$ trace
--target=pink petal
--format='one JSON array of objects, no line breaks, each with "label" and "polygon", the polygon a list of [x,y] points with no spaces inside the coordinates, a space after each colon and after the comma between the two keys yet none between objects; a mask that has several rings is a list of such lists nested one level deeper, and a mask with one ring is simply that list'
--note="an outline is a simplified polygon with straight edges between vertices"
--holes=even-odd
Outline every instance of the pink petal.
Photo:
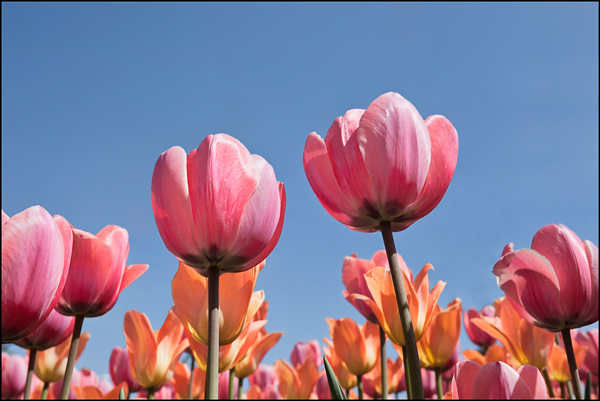
[{"label": "pink petal", "polygon": [[515,370],[508,365],[502,362],[489,363],[483,366],[476,375],[473,381],[473,390],[472,397],[475,399],[533,399],[533,395],[531,390]]},{"label": "pink petal", "polygon": [[598,247],[588,240],[584,240],[583,244],[586,254],[590,270],[591,290],[592,288],[591,299],[592,301],[588,304],[588,308],[582,313],[583,319],[582,325],[586,325],[598,321],[599,317],[598,308],[598,302],[594,302],[594,300],[598,300],[599,291],[598,258]]},{"label": "pink petal", "polygon": [[460,362],[456,365],[455,374],[452,380],[452,399],[473,399],[473,382],[475,377],[481,368],[481,366],[475,362],[467,361],[469,360]]},{"label": "pink petal", "polygon": [[517,371],[521,378],[527,385],[529,387],[534,399],[548,399],[547,387],[543,377],[539,370],[535,366],[529,365],[522,365]]},{"label": "pink petal", "polygon": [[363,153],[365,165],[370,176],[376,198],[376,210],[372,211],[378,219],[391,221],[405,212],[405,209],[417,199],[424,185],[431,159],[431,143],[425,122],[412,104],[397,93],[390,92],[380,96],[371,103],[361,118],[359,127],[356,133],[360,148]]}]

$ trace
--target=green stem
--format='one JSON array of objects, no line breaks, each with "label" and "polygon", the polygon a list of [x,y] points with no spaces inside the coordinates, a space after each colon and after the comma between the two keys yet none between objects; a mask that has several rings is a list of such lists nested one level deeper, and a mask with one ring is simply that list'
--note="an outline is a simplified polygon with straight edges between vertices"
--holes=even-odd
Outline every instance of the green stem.
[{"label": "green stem", "polygon": [[591,392],[592,388],[591,377],[591,373],[592,372],[588,371],[586,377],[585,390],[584,399],[588,400],[591,399]]},{"label": "green stem", "polygon": [[345,389],[346,397],[346,399],[349,399],[350,389]]},{"label": "green stem", "polygon": [[42,392],[40,399],[45,400],[47,399],[50,382],[44,382],[44,384]]},{"label": "green stem", "polygon": [[409,375],[411,383],[412,397],[418,399],[424,399],[424,395],[420,370],[420,364],[413,325],[407,300],[407,296],[397,253],[391,228],[391,223],[386,221],[381,221],[380,226],[387,255],[389,264],[401,321],[404,340],[407,352],[407,357],[404,361],[405,365],[405,372],[411,371]]},{"label": "green stem", "polygon": [[583,399],[579,375],[576,363],[575,356],[571,339],[570,330],[567,328],[561,331],[562,335],[568,362],[571,376],[571,381],[573,385],[573,389],[575,397],[579,400]]},{"label": "green stem", "polygon": [[148,389],[147,387],[147,399],[149,400],[153,400],[154,398],[154,394],[156,390],[157,389],[153,388],[149,387]]},{"label": "green stem", "polygon": [[242,392],[243,382],[243,378],[238,378],[238,390],[237,399],[240,400],[242,399]]},{"label": "green stem", "polygon": [[563,382],[560,383],[561,393],[561,398],[564,399],[566,398],[565,387],[565,383]]},{"label": "green stem", "polygon": [[208,307],[209,311],[208,332],[208,348],[205,393],[205,399],[218,399],[218,379],[219,357],[219,268],[216,266],[210,266],[208,269]]},{"label": "green stem", "polygon": [[188,398],[192,400],[193,398],[194,400],[193,393],[193,386],[194,366],[195,360],[192,354],[191,356],[190,371],[190,375],[188,391]]},{"label": "green stem", "polygon": [[573,385],[572,381],[568,381],[566,384],[568,392],[568,399],[575,399],[574,393],[573,390]]},{"label": "green stem", "polygon": [[550,398],[554,398],[554,394],[551,381],[548,373],[547,367],[544,367],[541,371],[542,374],[546,384],[548,392],[548,394]]},{"label": "green stem", "polygon": [[229,400],[233,400],[234,398],[234,368],[231,368],[229,371],[229,379],[228,398]]},{"label": "green stem", "polygon": [[358,399],[361,400],[363,399],[363,390],[362,375],[357,375],[357,379],[358,395]]},{"label": "green stem", "polygon": [[[406,367],[407,354],[406,347],[402,346],[403,357],[403,361],[405,370],[405,385],[407,393],[407,399],[412,399],[412,391],[410,377],[410,372]],[[420,371],[419,374],[420,376]]]},{"label": "green stem", "polygon": [[436,384],[436,388],[438,399],[438,400],[442,400],[443,396],[442,375],[441,368],[435,368]]},{"label": "green stem", "polygon": [[78,316],[75,316],[75,320],[71,343],[69,351],[67,363],[61,391],[61,399],[68,399],[73,371],[77,357],[77,355],[84,316]]},{"label": "green stem", "polygon": [[386,346],[385,348],[386,342],[386,336],[385,332],[381,326],[379,327],[380,341],[380,359],[381,367],[382,399],[386,400],[388,397],[388,380],[387,365]]},{"label": "green stem", "polygon": [[33,373],[34,371],[35,361],[37,350],[35,349],[30,349],[29,356],[28,368],[25,387],[24,392],[24,399],[29,399],[30,395],[31,385]]}]

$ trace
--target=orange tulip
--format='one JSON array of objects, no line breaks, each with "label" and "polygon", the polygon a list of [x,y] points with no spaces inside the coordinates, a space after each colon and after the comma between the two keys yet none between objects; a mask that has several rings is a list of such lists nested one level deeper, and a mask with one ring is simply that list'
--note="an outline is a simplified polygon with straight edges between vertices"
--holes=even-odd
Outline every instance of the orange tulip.
[{"label": "orange tulip", "polygon": [[192,397],[189,396],[189,383],[191,374],[190,369],[185,363],[178,362],[175,368],[173,378],[171,379],[178,399],[204,399],[204,392],[206,371],[197,365],[194,369],[192,388]]},{"label": "orange tulip", "polygon": [[[390,271],[381,267],[377,267],[365,274],[365,278],[373,300],[358,294],[351,295],[362,300],[370,305],[383,329],[391,341],[401,346],[405,345],[399,311]],[[446,284],[440,280],[429,293],[429,286],[428,271],[434,267],[430,264],[426,264],[417,276],[413,283],[405,270],[401,268],[416,340],[419,341],[433,316],[437,301]]]},{"label": "orange tulip", "polygon": [[257,338],[250,346],[246,354],[235,366],[235,375],[241,379],[250,376],[255,371],[267,352],[276,344],[284,333],[283,332],[269,333],[268,335],[264,328],[258,333]]},{"label": "orange tulip", "polygon": [[[219,347],[219,362],[218,373],[233,369],[249,351],[253,344],[255,344],[263,326],[266,324],[266,319],[261,321],[251,322],[233,342]],[[186,330],[188,337],[193,357],[201,368],[206,370],[207,366],[208,350],[208,346],[201,343],[195,340],[192,333]]]},{"label": "orange tulip", "polygon": [[324,353],[338,380],[340,384],[345,390],[349,390],[357,386],[357,377],[353,374],[348,371],[342,364],[333,350],[333,343],[327,338],[323,338],[324,342],[329,346],[327,347],[323,347]]},{"label": "orange tulip", "polygon": [[[67,359],[71,343],[71,338],[69,337],[57,346],[49,348],[43,351],[37,351],[35,360],[34,371],[36,376],[45,383],[56,382],[63,379],[67,363]],[[84,332],[80,337],[76,356],[76,360],[78,359],[85,348],[86,344],[90,337],[89,332]]]},{"label": "orange tulip", "polygon": [[[560,345],[554,345],[550,353],[547,366],[549,378],[560,383],[565,383],[571,381],[571,376],[566,353],[564,347]],[[577,366],[582,366],[586,357],[586,347],[578,345],[575,341],[572,342]]]},{"label": "orange tulip", "polygon": [[462,311],[460,298],[457,298],[450,302],[444,311],[436,304],[436,312],[420,340],[417,344],[419,352],[419,359],[423,368],[441,368],[448,363],[459,339]]},{"label": "orange tulip", "polygon": [[295,370],[283,360],[279,360],[275,361],[274,366],[275,372],[278,378],[279,382],[278,388],[279,392],[284,399],[306,399],[310,398],[314,388],[320,376],[317,365],[308,357],[302,365],[298,365]]},{"label": "orange tulip", "polygon": [[154,331],[146,315],[131,309],[125,313],[124,322],[124,330],[129,356],[131,372],[135,380],[142,386],[149,389],[158,389],[172,377],[175,366],[180,356],[189,345],[188,340],[182,338],[184,328],[171,310],[162,326],[159,330]]},{"label": "orange tulip", "polygon": [[111,390],[104,394],[98,386],[72,386],[71,390],[73,391],[77,399],[119,399],[121,388],[124,390],[125,398],[128,398],[129,392],[128,386],[126,382],[122,382],[122,383],[115,387]]},{"label": "orange tulip", "polygon": [[[225,273],[219,277],[219,345],[224,345],[232,343],[252,320],[264,299],[263,291],[253,292],[259,271],[264,267],[265,261],[249,270],[237,273]],[[203,344],[208,344],[208,279],[200,275],[191,267],[179,261],[179,268],[172,281],[172,293],[174,304],[172,310],[195,340]]]},{"label": "orange tulip", "polygon": [[529,323],[514,309],[507,298],[506,298],[499,303],[498,317],[494,318],[476,318],[471,320],[475,325],[502,343],[511,356],[517,367],[527,364],[532,365],[540,369],[546,366],[550,352],[554,343],[554,334],[546,330]]},{"label": "orange tulip", "polygon": [[[403,359],[400,355],[394,363],[393,358],[387,358],[388,393],[393,394],[401,391],[400,387],[404,374],[404,368]],[[374,398],[381,398],[382,394],[381,365],[382,364],[376,363],[373,369],[368,373],[363,376],[363,384],[365,393]]]},{"label": "orange tulip", "polygon": [[505,349],[501,346],[497,344],[493,344],[489,346],[484,355],[483,355],[477,351],[468,349],[463,352],[463,355],[467,361],[468,360],[475,362],[482,366],[488,363],[496,362],[500,362],[508,363],[507,353]]},{"label": "orange tulip", "polygon": [[326,319],[330,328],[330,334],[333,340],[333,349],[338,359],[347,370],[354,375],[361,376],[372,370],[379,358],[379,326],[368,321],[361,327],[350,318],[345,318],[340,320]]}]

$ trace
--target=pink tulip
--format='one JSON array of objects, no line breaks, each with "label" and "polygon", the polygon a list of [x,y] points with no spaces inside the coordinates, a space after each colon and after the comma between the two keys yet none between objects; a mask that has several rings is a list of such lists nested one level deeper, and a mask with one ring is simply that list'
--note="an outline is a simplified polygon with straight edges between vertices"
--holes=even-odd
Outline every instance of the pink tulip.
[{"label": "pink tulip", "polygon": [[18,398],[22,396],[24,391],[27,373],[28,358],[15,354],[9,354],[2,352],[2,399]]},{"label": "pink tulip", "polygon": [[495,315],[495,308],[491,305],[487,305],[482,308],[481,312],[477,312],[473,307],[464,313],[463,320],[466,331],[471,341],[478,346],[486,348],[497,341],[493,337],[488,334],[475,325],[471,323],[471,319],[476,318],[480,318],[485,316],[493,318]]},{"label": "pink tulip", "polygon": [[572,332],[574,340],[581,346],[587,347],[584,364],[580,372],[586,370],[591,373],[593,381],[597,383],[599,374],[599,329],[592,329],[586,332],[576,331]]},{"label": "pink tulip", "polygon": [[58,345],[67,339],[72,334],[74,326],[75,318],[71,316],[64,316],[53,309],[51,312],[41,325],[29,335],[15,342],[15,344],[27,349],[44,350]]},{"label": "pink tulip", "polygon": [[248,380],[251,386],[257,385],[263,391],[270,386],[278,384],[278,378],[272,365],[260,364],[253,374],[249,376]]},{"label": "pink tulip", "polygon": [[481,366],[475,362],[469,361],[462,361],[457,364],[455,376],[452,381],[452,399],[548,399],[545,382],[539,370],[531,365],[523,365],[516,371],[511,367],[503,362],[494,362]]},{"label": "pink tulip", "polygon": [[[229,399],[229,393],[230,371],[225,371],[220,373],[219,372],[218,393],[218,399]],[[234,395],[238,394],[238,390],[239,380],[236,376],[233,376],[234,383],[233,390]]]},{"label": "pink tulip", "polygon": [[283,224],[286,201],[283,184],[276,181],[273,169],[261,156],[251,154],[237,139],[225,134],[208,135],[196,150],[187,155],[181,147],[175,146],[161,154],[156,163],[152,179],[151,191],[153,211],[159,232],[168,250],[181,261],[194,268],[202,275],[207,275],[208,266],[216,266],[223,272],[238,272],[250,269],[260,263],[271,253],[279,239]]},{"label": "pink tulip", "polygon": [[[155,391],[153,395],[154,399],[162,399],[169,400],[176,399],[176,392],[174,384],[171,382],[167,382]],[[148,394],[146,390],[143,390],[138,393],[137,399],[148,399]]]},{"label": "pink tulip", "polygon": [[397,93],[389,92],[375,99],[366,110],[358,109],[349,110],[343,117],[338,117],[331,126],[324,141],[315,131],[309,135],[305,145],[303,163],[308,180],[318,199],[331,216],[356,231],[369,232],[380,231],[380,221],[389,221],[393,231],[401,231],[429,213],[438,205],[445,193],[455,170],[458,151],[458,136],[452,124],[443,116],[435,115],[429,117],[424,121],[414,106]]},{"label": "pink tulip", "polygon": [[12,342],[30,334],[45,320],[55,306],[63,288],[69,271],[72,243],[72,235],[69,223],[62,216],[56,215],[52,217],[42,206],[33,206],[15,215],[11,218],[2,211],[2,343]]},{"label": "pink tulip", "polygon": [[543,226],[533,237],[531,248],[514,251],[512,243],[505,247],[502,258],[494,265],[493,272],[498,277],[498,285],[505,293],[513,306],[526,321],[552,332],[581,327],[598,321],[598,247],[589,241],[581,241],[573,231],[561,224]]},{"label": "pink tulip", "polygon": [[436,378],[434,370],[428,370],[424,368],[421,368],[421,374],[424,394],[425,398],[430,398],[436,395]]},{"label": "pink tulip", "polygon": [[312,359],[313,363],[318,366],[322,363],[322,356],[321,349],[320,345],[318,341],[313,339],[306,342],[297,342],[294,347],[290,355],[290,359],[292,366],[302,365],[306,359]]},{"label": "pink tulip", "polygon": [[142,388],[133,377],[130,369],[129,352],[128,348],[115,347],[112,352],[109,361],[109,372],[112,380],[115,386],[123,382],[127,383],[130,392],[138,392]]},{"label": "pink tulip", "polygon": [[57,311],[64,315],[94,317],[103,315],[113,308],[120,293],[148,269],[148,265],[142,264],[126,266],[126,262],[129,252],[129,240],[127,230],[116,225],[109,225],[104,228],[96,235],[77,229],[73,229],[73,248],[70,271],[65,285],[56,307]]}]

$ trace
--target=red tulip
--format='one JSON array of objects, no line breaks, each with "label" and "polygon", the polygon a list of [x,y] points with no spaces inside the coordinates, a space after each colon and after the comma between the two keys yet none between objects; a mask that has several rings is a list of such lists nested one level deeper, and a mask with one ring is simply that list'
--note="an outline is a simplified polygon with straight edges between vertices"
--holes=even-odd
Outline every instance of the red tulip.
[{"label": "red tulip", "polygon": [[498,285],[505,293],[514,307],[524,319],[533,324],[552,332],[581,327],[598,321],[598,247],[589,241],[581,241],[576,234],[562,224],[554,224],[542,227],[533,238],[531,248],[513,251],[512,243],[505,247],[502,258],[494,265],[493,272],[498,278]]},{"label": "red tulip", "polygon": [[30,334],[45,320],[55,306],[65,284],[69,270],[69,262],[71,257],[72,235],[69,223],[62,216],[56,215],[52,217],[42,206],[33,206],[15,215],[11,218],[2,211],[2,343],[13,342]]},{"label": "red tulip", "polygon": [[129,240],[127,230],[116,225],[110,225],[103,228],[96,236],[79,229],[73,229],[73,249],[69,274],[65,285],[56,307],[57,311],[65,315],[76,316],[94,317],[103,315],[113,308],[120,293],[148,269],[148,265],[142,264],[126,266],[126,262],[129,252]]},{"label": "red tulip", "polygon": [[65,316],[59,313],[55,310],[52,310],[48,317],[44,321],[36,330],[26,337],[16,341],[15,344],[27,349],[44,350],[56,346],[66,340],[72,334],[74,326],[75,320],[74,316]]},{"label": "red tulip", "polygon": [[457,364],[456,373],[452,381],[452,399],[548,399],[544,380],[538,369],[530,365],[523,365],[516,371],[508,365],[502,362],[489,363],[483,366],[471,361],[462,361]]},{"label": "red tulip", "polygon": [[380,221],[389,221],[393,231],[401,231],[429,213],[438,205],[445,193],[455,170],[458,151],[458,137],[455,129],[445,117],[437,115],[431,116],[424,121],[414,106],[397,93],[389,92],[375,99],[366,110],[358,109],[349,110],[343,117],[338,117],[331,126],[324,141],[313,131],[306,140],[303,160],[305,172],[309,182],[318,199],[331,216],[356,231],[369,232],[380,231]]},{"label": "red tulip", "polygon": [[252,268],[261,262],[271,253],[279,239],[283,224],[286,201],[283,183],[277,183],[272,166],[258,155],[253,155],[236,139],[226,134],[208,135],[196,150],[187,155],[181,147],[175,146],[161,154],[156,163],[152,179],[152,206],[158,230],[168,250],[184,263],[194,268],[201,274],[206,276],[208,267],[216,266],[224,272],[239,272]]}]

